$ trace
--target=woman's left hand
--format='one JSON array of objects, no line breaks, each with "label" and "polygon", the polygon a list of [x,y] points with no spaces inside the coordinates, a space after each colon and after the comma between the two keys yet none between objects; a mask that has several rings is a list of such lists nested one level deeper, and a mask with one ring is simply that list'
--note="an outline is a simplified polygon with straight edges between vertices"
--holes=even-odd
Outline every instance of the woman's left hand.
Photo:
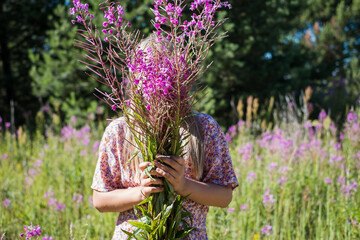
[{"label": "woman's left hand", "polygon": [[169,156],[159,155],[159,154],[155,157],[163,162],[163,163],[160,162],[156,160],[154,162],[155,166],[157,167],[156,172],[165,178],[170,182],[173,187],[175,192],[180,195],[182,195],[184,189],[186,184],[185,171],[185,162],[183,158],[179,156]]}]

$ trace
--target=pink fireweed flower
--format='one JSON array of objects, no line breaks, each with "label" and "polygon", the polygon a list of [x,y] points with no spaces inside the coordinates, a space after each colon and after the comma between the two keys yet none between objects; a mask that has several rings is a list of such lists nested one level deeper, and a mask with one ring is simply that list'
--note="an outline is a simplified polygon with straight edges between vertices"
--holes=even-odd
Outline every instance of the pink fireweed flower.
[{"label": "pink fireweed flower", "polygon": [[288,177],[282,176],[278,179],[278,183],[280,184],[284,184],[283,183],[287,182],[288,179],[286,178]]},{"label": "pink fireweed flower", "polygon": [[257,177],[255,173],[253,172],[252,172],[248,174],[247,177],[247,181],[250,182],[255,181],[253,180],[257,179]]},{"label": "pink fireweed flower", "polygon": [[272,203],[275,203],[275,200],[273,195],[269,193],[271,192],[270,191],[268,188],[264,193],[263,203],[265,204],[266,203],[270,203],[268,202]]},{"label": "pink fireweed flower", "polygon": [[88,199],[88,201],[90,204],[91,206],[93,203],[93,199],[91,195]]},{"label": "pink fireweed flower", "polygon": [[268,166],[268,170],[273,170],[277,169],[278,166],[277,163],[270,163]]},{"label": "pink fireweed flower", "polygon": [[343,156],[331,155],[329,158],[329,163],[339,162],[343,161],[344,157]]},{"label": "pink fireweed flower", "polygon": [[275,199],[273,195],[271,193],[270,195],[270,190],[268,189],[266,190],[265,190],[263,198],[263,204],[266,210],[270,212],[274,209],[274,204],[276,200]]},{"label": "pink fireweed flower", "polygon": [[242,211],[245,211],[249,209],[249,208],[248,204],[244,204],[240,206],[240,210]]},{"label": "pink fireweed flower", "polygon": [[77,120],[76,116],[72,116],[70,119],[71,122],[75,124],[76,122],[77,124]]},{"label": "pink fireweed flower", "polygon": [[3,206],[6,208],[10,207],[11,203],[11,200],[9,199],[5,199],[3,202]]},{"label": "pink fireweed flower", "polygon": [[55,206],[57,204],[57,200],[54,198],[50,198],[48,201],[48,206]]},{"label": "pink fireweed flower", "polygon": [[340,190],[342,194],[346,197],[352,196],[355,192],[357,192],[358,185],[357,182],[354,181],[346,185],[344,184],[343,183]]},{"label": "pink fireweed flower", "polygon": [[8,158],[8,154],[6,153],[4,154],[2,154],[0,158],[3,159],[7,159]]},{"label": "pink fireweed flower", "polygon": [[230,135],[227,133],[225,135],[225,139],[228,144],[230,144],[232,139]]},{"label": "pink fireweed flower", "polygon": [[10,128],[11,124],[10,122],[5,122],[5,128],[8,129]]},{"label": "pink fireweed flower", "polygon": [[65,209],[66,205],[62,203],[63,204],[58,204],[56,205],[56,209],[57,211],[61,211],[61,210]]},{"label": "pink fireweed flower", "polygon": [[335,143],[334,145],[335,149],[340,150],[342,145],[340,144],[342,143]]},{"label": "pink fireweed flower", "polygon": [[160,29],[161,24],[159,23],[155,23],[154,26],[156,29]]},{"label": "pink fireweed flower", "polygon": [[53,238],[48,236],[46,236],[41,239],[43,240],[53,240]]},{"label": "pink fireweed flower", "polygon": [[99,139],[98,141],[97,139],[93,144],[92,149],[93,151],[97,151],[99,147],[100,143]]},{"label": "pink fireweed flower", "polygon": [[347,119],[348,123],[356,122],[357,121],[357,117],[356,113],[350,112],[349,112],[347,116]]},{"label": "pink fireweed flower", "polygon": [[75,194],[77,195],[74,195],[72,201],[78,203],[76,204],[80,204],[81,203],[83,199],[83,195],[79,194]]},{"label": "pink fireweed flower", "polygon": [[237,126],[233,125],[229,127],[228,132],[228,133],[232,134],[236,134],[236,127]]},{"label": "pink fireweed flower", "polygon": [[82,141],[82,145],[85,146],[89,145],[90,143],[90,139],[88,138],[84,138]]},{"label": "pink fireweed flower", "polygon": [[346,180],[346,178],[344,177],[338,177],[338,182],[341,184],[345,184]]},{"label": "pink fireweed flower", "polygon": [[323,121],[327,116],[327,115],[324,109],[322,109],[318,116],[319,121],[322,122],[323,122]]},{"label": "pink fireweed flower", "polygon": [[332,180],[329,178],[327,176],[324,180],[324,182],[328,184],[332,184]]},{"label": "pink fireweed flower", "polygon": [[50,195],[51,197],[54,196],[54,192],[46,192],[43,197],[44,198],[48,198]]},{"label": "pink fireweed flower", "polygon": [[38,237],[41,235],[41,227],[39,225],[35,226],[32,225],[28,226],[24,226],[25,233],[20,234],[19,236],[22,237],[26,237],[26,240],[31,239],[33,237],[37,238]]},{"label": "pink fireweed flower", "polygon": [[233,213],[235,212],[235,208],[229,208],[228,207],[227,212],[232,213]]},{"label": "pink fireweed flower", "polygon": [[272,234],[272,226],[270,225],[266,225],[265,227],[261,229],[261,234],[263,235],[267,235],[268,236]]}]

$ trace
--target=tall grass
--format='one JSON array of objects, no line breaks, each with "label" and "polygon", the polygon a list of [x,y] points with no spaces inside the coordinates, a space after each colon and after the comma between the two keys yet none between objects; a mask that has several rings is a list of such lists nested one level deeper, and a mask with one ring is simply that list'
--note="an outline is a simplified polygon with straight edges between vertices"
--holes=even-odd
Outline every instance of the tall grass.
[{"label": "tall grass", "polygon": [[337,139],[336,130],[329,117],[322,111],[319,120],[302,125],[282,125],[264,133],[258,137],[254,137],[244,122],[230,128],[227,134],[231,147],[233,162],[237,172],[240,185],[233,195],[233,201],[228,210],[212,209],[208,221],[208,231],[211,239],[344,239],[360,239],[360,216],[358,187],[360,162],[360,135],[358,118],[355,114],[350,113],[344,130]]},{"label": "tall grass", "polygon": [[[342,134],[338,134],[330,119],[323,114],[318,121],[301,125],[279,124],[273,130],[269,130],[258,136],[253,136],[249,123],[240,122],[227,132],[231,154],[240,185],[233,193],[233,200],[228,209],[211,208],[208,218],[207,226],[209,239],[360,239],[360,212],[359,207],[360,201],[358,189],[360,161],[360,134],[358,116],[351,113]],[[111,239],[117,214],[113,213],[102,214],[93,208],[91,202],[92,191],[90,187],[97,158],[97,147],[105,126],[90,124],[78,129],[68,126],[62,129],[62,134],[47,133],[45,137],[38,133],[32,139],[20,128],[15,136],[3,128],[0,140],[0,231],[3,239],[20,239],[19,234],[24,233],[24,225],[40,225],[42,230],[40,239],[47,236],[57,239]]]}]

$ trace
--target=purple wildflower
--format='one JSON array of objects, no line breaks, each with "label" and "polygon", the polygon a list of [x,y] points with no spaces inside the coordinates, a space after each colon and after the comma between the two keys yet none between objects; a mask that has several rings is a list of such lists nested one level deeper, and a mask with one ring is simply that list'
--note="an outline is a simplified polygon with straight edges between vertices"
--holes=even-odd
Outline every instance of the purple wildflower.
[{"label": "purple wildflower", "polygon": [[283,183],[287,182],[288,179],[284,176],[282,176],[278,179],[278,183],[280,184],[284,184]]},{"label": "purple wildflower", "polygon": [[265,204],[268,203],[274,203],[275,201],[274,197],[271,193],[270,195],[270,191],[268,188],[264,193],[263,203]]},{"label": "purple wildflower", "polygon": [[77,194],[73,196],[73,200],[72,201],[77,203],[75,204],[80,204],[81,203],[83,199],[83,195],[79,194]]},{"label": "purple wildflower", "polygon": [[41,239],[43,240],[53,240],[53,238],[51,237],[46,236]]},{"label": "purple wildflower", "polygon": [[11,124],[10,122],[5,122],[5,128],[8,129],[10,128]]},{"label": "purple wildflower", "polygon": [[51,197],[54,196],[54,192],[46,192],[43,197],[44,198],[48,198],[50,195]]},{"label": "purple wildflower", "polygon": [[355,112],[354,114],[351,110],[351,112],[349,112],[347,116],[347,121],[350,123],[358,121],[357,120],[357,116]]},{"label": "purple wildflower", "polygon": [[343,183],[341,188],[340,190],[342,194],[346,197],[351,196],[356,192],[357,192],[358,185],[357,182],[353,181],[353,182],[346,185]]},{"label": "purple wildflower", "polygon": [[66,205],[64,204],[57,204],[56,206],[56,210],[60,211],[64,209],[65,209]]},{"label": "purple wildflower", "polygon": [[235,208],[229,208],[228,207],[227,212],[232,213],[233,213],[235,212]]},{"label": "purple wildflower", "polygon": [[255,173],[253,172],[249,173],[247,176],[247,180],[248,182],[252,182],[253,180],[257,179],[257,177]]},{"label": "purple wildflower", "polygon": [[327,176],[324,180],[324,182],[328,184],[332,184],[332,180],[329,178]]},{"label": "purple wildflower", "polygon": [[3,206],[7,208],[10,207],[11,203],[11,200],[9,199],[5,199],[3,202]]},{"label": "purple wildflower", "polygon": [[72,116],[70,119],[71,122],[75,124],[76,122],[77,124],[77,120],[76,116]]},{"label": "purple wildflower", "polygon": [[240,206],[240,210],[242,211],[245,211],[249,209],[249,208],[248,204],[244,204]]},{"label": "purple wildflower", "polygon": [[266,225],[265,227],[261,229],[261,234],[263,235],[267,235],[268,236],[272,234],[272,226],[270,225]]},{"label": "purple wildflower", "polygon": [[278,167],[277,163],[270,163],[268,166],[268,170],[274,170]]},{"label": "purple wildflower", "polygon": [[50,198],[48,201],[48,206],[55,206],[57,204],[57,200],[54,198]]},{"label": "purple wildflower", "polygon": [[268,211],[272,211],[274,206],[275,201],[276,201],[273,195],[271,193],[270,195],[270,190],[268,189],[266,190],[265,190],[263,198],[263,204],[266,210]]},{"label": "purple wildflower", "polygon": [[327,115],[324,109],[323,108],[319,114],[318,118],[320,122],[324,122],[323,121],[327,116]]},{"label": "purple wildflower", "polygon": [[26,240],[31,239],[33,237],[39,237],[41,234],[41,227],[39,225],[35,226],[29,225],[31,226],[24,226],[25,233],[20,234],[19,236],[22,237],[26,237]]},{"label": "purple wildflower", "polygon": [[98,140],[96,140],[93,145],[92,148],[93,151],[97,151],[99,147],[100,143],[100,141]]}]

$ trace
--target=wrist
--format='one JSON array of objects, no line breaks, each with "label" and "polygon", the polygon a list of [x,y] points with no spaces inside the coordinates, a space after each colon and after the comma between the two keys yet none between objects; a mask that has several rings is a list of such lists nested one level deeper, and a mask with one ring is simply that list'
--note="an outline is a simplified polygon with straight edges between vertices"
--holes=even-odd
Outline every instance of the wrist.
[{"label": "wrist", "polygon": [[191,181],[187,178],[185,176],[184,182],[182,186],[182,188],[177,191],[178,194],[184,197],[190,194],[189,188],[191,183]]},{"label": "wrist", "polygon": [[132,188],[136,191],[133,193],[135,198],[135,205],[136,205],[146,199],[146,197],[144,193],[143,188],[144,187],[140,186]]}]

